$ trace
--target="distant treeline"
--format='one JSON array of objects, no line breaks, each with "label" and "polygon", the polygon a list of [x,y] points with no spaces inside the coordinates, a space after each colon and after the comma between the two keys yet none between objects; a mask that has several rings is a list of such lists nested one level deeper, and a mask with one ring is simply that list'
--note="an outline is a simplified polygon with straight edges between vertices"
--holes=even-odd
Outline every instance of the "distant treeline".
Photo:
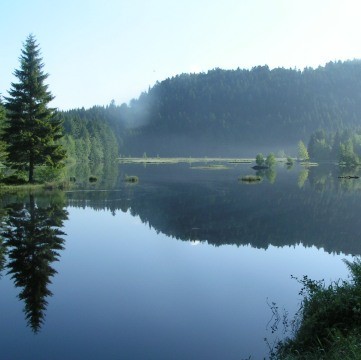
[{"label": "distant treeline", "polygon": [[356,128],[351,130],[347,129],[342,131],[338,131],[334,133],[328,133],[323,130],[320,130],[312,134],[308,146],[308,152],[311,158],[311,159],[319,161],[333,161],[337,160],[341,164],[349,166],[361,165],[361,128]]},{"label": "distant treeline", "polygon": [[[307,140],[314,131],[321,128],[331,132],[360,124],[361,114],[361,61],[344,62],[330,63],[323,67],[301,71],[280,68],[271,70],[266,66],[256,67],[251,70],[227,70],[215,69],[205,74],[181,75],[158,83],[151,89],[128,107],[125,118],[127,124],[141,124],[138,134],[134,134],[125,141],[126,148],[132,152],[163,153],[192,155],[196,151],[203,150],[205,155],[214,149],[218,151],[227,150],[236,151],[247,146],[272,147],[296,144],[299,139]],[[138,146],[141,142],[143,149]]]},{"label": "distant treeline", "polygon": [[[307,142],[312,133],[320,129],[332,132],[359,126],[361,118],[361,61],[355,60],[344,62],[330,62],[326,66],[315,69],[307,68],[302,71],[298,70],[279,68],[271,70],[266,66],[259,66],[249,70],[227,70],[215,69],[201,74],[184,74],[158,82],[154,86],[127,105],[116,106],[113,101],[108,107],[94,107],[88,110],[80,109],[63,113],[66,131],[77,142],[85,141],[85,144],[74,145],[87,149],[86,141],[104,145],[110,141],[112,150],[117,146],[120,154],[126,155],[141,156],[145,153],[150,156],[232,155],[236,156],[248,146],[261,148],[268,148],[273,151],[289,146],[295,147],[300,139]],[[109,151],[102,147],[98,154],[87,154],[91,158],[101,158]],[[84,154],[88,150],[75,150]],[[110,135],[114,132],[115,138]]]}]

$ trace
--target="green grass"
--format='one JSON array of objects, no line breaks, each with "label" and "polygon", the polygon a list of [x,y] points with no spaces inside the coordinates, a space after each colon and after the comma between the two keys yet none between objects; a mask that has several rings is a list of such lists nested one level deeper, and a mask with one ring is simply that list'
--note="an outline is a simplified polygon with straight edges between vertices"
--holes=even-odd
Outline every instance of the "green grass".
[{"label": "green grass", "polygon": [[300,165],[303,166],[308,167],[312,167],[319,166],[319,164],[315,162],[300,162]]},{"label": "green grass", "polygon": [[32,184],[28,183],[19,185],[14,185],[0,184],[0,194],[11,193],[15,193],[30,192],[46,190],[56,190],[60,189],[61,190],[68,189],[71,185],[67,182],[62,181],[64,182],[48,182],[40,184]]},{"label": "green grass", "polygon": [[255,160],[251,159],[234,159],[232,160],[228,160],[228,163],[235,164],[251,163]]},{"label": "green grass", "polygon": [[287,351],[283,353],[279,353],[277,359],[290,360],[361,360],[361,330],[360,328],[345,336],[340,332],[335,332],[330,334],[329,338],[325,344],[326,346],[320,342],[312,349],[301,352],[296,349],[292,351]]},{"label": "green grass", "polygon": [[190,169],[207,170],[227,170],[230,168],[224,165],[216,164],[209,164],[211,165],[199,166],[191,166]]},{"label": "green grass", "polygon": [[202,158],[182,157],[171,157],[167,158],[151,157],[142,157],[138,158],[134,157],[130,157],[126,158],[119,158],[119,163],[132,164],[169,164],[188,163],[192,164],[193,163],[201,163],[218,162],[241,163],[251,163],[254,159],[230,158],[210,158],[206,157]]}]

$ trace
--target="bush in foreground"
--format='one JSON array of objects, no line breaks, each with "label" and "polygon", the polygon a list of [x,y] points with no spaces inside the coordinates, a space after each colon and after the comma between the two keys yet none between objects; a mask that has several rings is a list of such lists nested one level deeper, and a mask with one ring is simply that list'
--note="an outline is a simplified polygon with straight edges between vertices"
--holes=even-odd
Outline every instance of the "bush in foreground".
[{"label": "bush in foreground", "polygon": [[305,276],[301,279],[297,279],[302,286],[300,293],[303,297],[299,311],[294,321],[298,321],[299,325],[292,339],[287,339],[279,343],[271,357],[277,359],[361,359],[361,259],[351,262],[344,260],[351,274],[351,281],[338,281],[326,286],[323,281],[314,281]]}]

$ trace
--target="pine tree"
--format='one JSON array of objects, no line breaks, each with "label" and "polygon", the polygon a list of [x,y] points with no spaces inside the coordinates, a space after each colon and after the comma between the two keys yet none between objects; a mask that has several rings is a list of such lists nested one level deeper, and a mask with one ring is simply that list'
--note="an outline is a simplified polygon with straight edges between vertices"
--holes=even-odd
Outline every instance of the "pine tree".
[{"label": "pine tree", "polygon": [[12,168],[28,171],[28,179],[30,183],[34,182],[34,169],[36,165],[47,165],[53,167],[58,167],[63,165],[62,161],[65,157],[65,150],[55,142],[62,137],[62,129],[61,120],[57,117],[55,109],[48,107],[49,102],[53,100],[53,96],[44,82],[48,76],[43,70],[44,65],[40,56],[40,49],[33,35],[29,35],[26,40],[19,59],[20,63],[20,70],[15,70],[14,74],[20,82],[11,84],[10,96],[5,98],[6,102],[5,105],[7,112],[7,125],[4,131],[3,138],[7,144],[7,161]]},{"label": "pine tree", "polygon": [[[0,97],[0,135],[3,131],[6,117],[5,109],[2,102],[2,101]],[[0,163],[2,163],[5,161],[6,157],[6,145],[4,141],[0,140]],[[1,177],[1,173],[0,175]]]}]

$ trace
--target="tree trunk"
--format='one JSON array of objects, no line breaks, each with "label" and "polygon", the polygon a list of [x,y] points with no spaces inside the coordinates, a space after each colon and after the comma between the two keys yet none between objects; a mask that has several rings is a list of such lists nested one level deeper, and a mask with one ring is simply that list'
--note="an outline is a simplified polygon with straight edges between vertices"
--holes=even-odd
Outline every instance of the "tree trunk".
[{"label": "tree trunk", "polygon": [[31,158],[29,162],[29,180],[28,178],[29,183],[34,183],[34,162],[32,158]]}]

